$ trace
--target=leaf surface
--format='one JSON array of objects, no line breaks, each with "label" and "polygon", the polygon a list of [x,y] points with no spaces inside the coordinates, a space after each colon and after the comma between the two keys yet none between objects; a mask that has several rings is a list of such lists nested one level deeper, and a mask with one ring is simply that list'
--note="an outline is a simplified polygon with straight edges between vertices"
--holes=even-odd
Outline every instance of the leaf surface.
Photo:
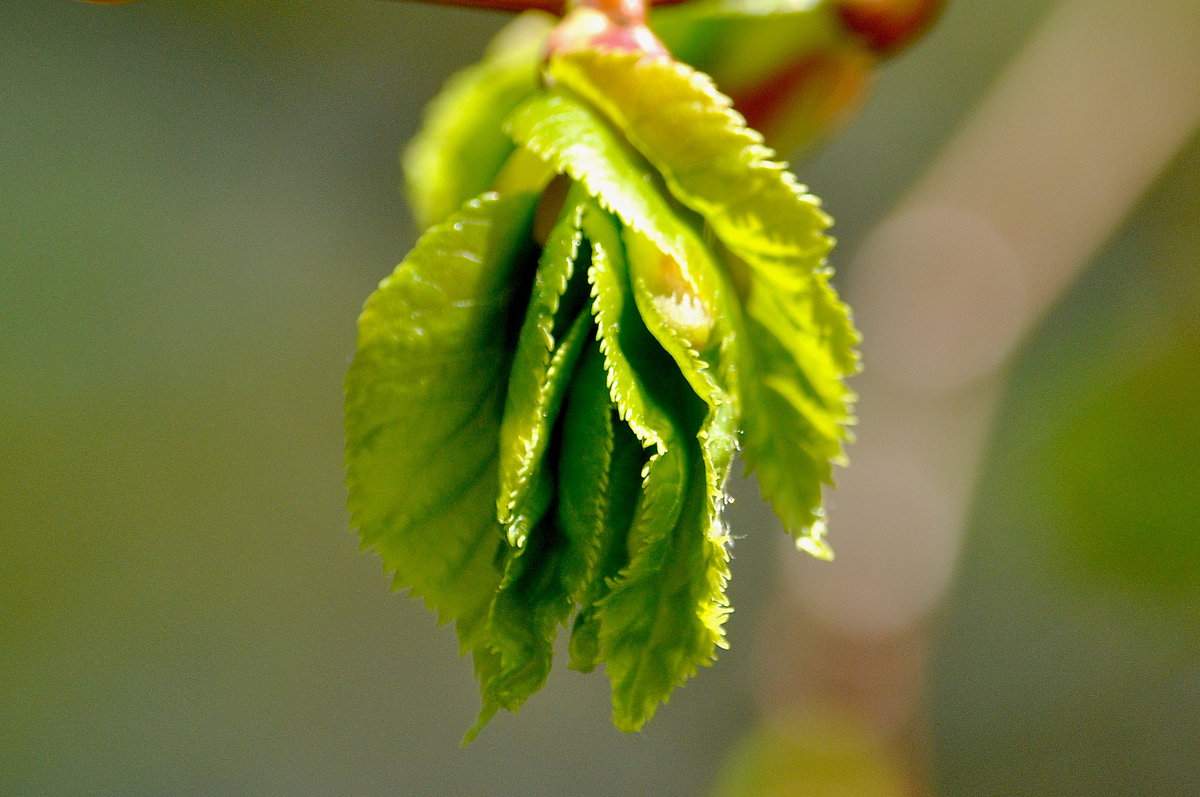
[{"label": "leaf surface", "polygon": [[853,347],[858,340],[845,307],[839,300],[823,274],[818,274],[799,291],[780,284],[771,293],[772,283],[765,279],[749,300],[744,324],[749,356],[744,359],[743,397],[749,409],[743,419],[746,463],[758,476],[760,488],[800,547],[819,558],[832,558],[832,553],[821,539],[824,533],[821,484],[833,484],[832,465],[844,464],[843,443],[849,436],[846,426],[852,423],[853,393],[845,386],[844,378],[858,369]]},{"label": "leaf surface", "polygon": [[562,579],[562,560],[568,541],[554,523],[543,520],[532,530],[522,548],[512,551],[508,557],[503,578],[492,602],[487,623],[491,649],[497,656],[497,662],[481,675],[480,683],[483,705],[479,719],[465,739],[469,742],[483,727],[499,707],[515,713],[527,698],[543,686],[551,668],[553,657],[553,644],[559,624],[565,624],[574,606],[571,596]]},{"label": "leaf surface", "polygon": [[[540,445],[521,478],[505,529],[510,547],[504,560],[504,574],[488,614],[488,639],[499,660],[479,676],[484,705],[479,720],[467,737],[468,741],[480,731],[498,707],[515,712],[525,700],[543,686],[552,666],[554,641],[559,624],[565,625],[574,607],[577,588],[564,561],[578,543],[556,525],[556,486],[550,472],[545,443]],[[556,349],[546,372],[545,393],[554,394],[539,404],[547,439],[558,415],[565,387],[592,328],[587,311],[577,317],[560,347]]]},{"label": "leaf surface", "polygon": [[599,616],[596,604],[609,594],[611,581],[628,562],[627,539],[641,487],[641,473],[645,460],[642,447],[628,426],[619,420],[608,387],[604,359],[598,346],[591,346],[580,364],[578,374],[564,409],[558,509],[559,525],[570,541],[564,559],[564,582],[572,587],[573,597],[581,608],[572,628],[570,644],[570,667],[587,673],[596,665],[599,655]]},{"label": "leaf surface", "polygon": [[583,186],[601,207],[615,214],[625,226],[638,230],[682,264],[708,257],[693,218],[667,196],[651,165],[628,144],[617,131],[594,110],[574,96],[557,91],[548,91],[532,96],[520,105],[507,120],[505,127],[516,142]]}]

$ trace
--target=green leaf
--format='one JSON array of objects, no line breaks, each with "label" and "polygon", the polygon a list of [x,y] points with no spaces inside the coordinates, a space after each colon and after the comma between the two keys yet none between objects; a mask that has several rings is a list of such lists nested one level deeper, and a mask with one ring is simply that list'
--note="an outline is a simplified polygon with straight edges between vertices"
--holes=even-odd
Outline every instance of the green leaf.
[{"label": "green leaf", "polygon": [[[613,399],[622,417],[644,444],[654,449],[645,470],[642,500],[630,539],[631,561],[594,614],[584,609],[577,624],[576,664],[584,668],[603,659],[614,684],[614,720],[625,729],[640,727],[662,699],[712,657],[716,646],[723,643],[720,628],[728,608],[723,591],[727,570],[719,516],[724,503],[724,484],[736,442],[737,403],[718,379],[727,377],[732,360],[724,346],[733,344],[721,314],[730,310],[725,285],[687,212],[672,204],[646,162],[591,110],[570,95],[551,93],[530,98],[509,119],[508,128],[515,140],[579,182],[604,206],[673,261],[676,272],[665,278],[656,261],[639,270],[639,289],[631,285],[622,254],[625,249],[612,223],[599,211],[585,215],[585,233],[593,244],[592,282],[597,320]],[[701,432],[702,409],[692,407],[685,431],[662,408],[696,404],[695,392],[711,403],[712,411]],[[667,585],[654,577],[660,568],[677,567],[680,581]],[[681,520],[685,497],[699,495],[698,508]],[[661,339],[649,335],[643,316],[650,317]],[[684,584],[703,585],[699,594],[687,594]],[[692,385],[676,378],[673,385],[664,375],[682,373]],[[689,293],[675,292],[681,281],[695,288]],[[688,436],[703,435],[703,453]],[[660,618],[645,627],[638,614]],[[644,299],[644,314],[630,298]],[[667,351],[677,359],[664,362]],[[599,650],[589,640],[599,638]]]},{"label": "green leaf", "polygon": [[541,522],[530,533],[524,547],[509,554],[503,579],[492,603],[488,617],[488,631],[492,649],[498,656],[498,664],[481,675],[480,682],[483,705],[479,719],[466,738],[468,742],[479,732],[499,707],[515,713],[526,699],[544,685],[552,665],[554,640],[559,624],[565,624],[575,605],[562,580],[562,563],[567,540],[553,522]]},{"label": "green leaf", "polygon": [[520,15],[497,35],[482,61],[455,74],[427,108],[423,126],[406,148],[402,158],[407,183],[409,204],[421,229],[441,221],[467,200],[489,189],[512,149],[512,143],[501,131],[501,124],[514,107],[538,88],[541,51],[554,19],[537,11]]},{"label": "green leaf", "polygon": [[[722,524],[709,525],[708,488],[699,476],[704,463],[695,439],[685,438],[681,445],[668,451],[650,464],[644,484],[644,498],[630,534],[631,562],[613,583],[611,594],[600,603],[600,647],[613,690],[613,722],[623,731],[639,730],[653,715],[660,702],[666,702],[671,692],[695,674],[699,666],[711,664],[717,647],[726,647],[722,627],[730,609],[724,590],[728,577],[727,538]],[[666,527],[660,501],[671,502],[675,522]]]},{"label": "green leaf", "polygon": [[551,93],[531,98],[514,112],[506,125],[515,140],[582,184],[601,206],[615,214],[625,227],[650,242],[663,258],[639,257],[635,263],[635,296],[646,303],[643,315],[659,321],[652,329],[699,395],[708,396],[714,391],[728,391],[728,387],[714,387],[711,374],[718,360],[728,365],[732,359],[718,350],[731,343],[733,304],[727,277],[721,273],[695,227],[698,219],[666,198],[648,163],[628,146],[612,128],[587,107],[571,96]]},{"label": "green leaf", "polygon": [[858,370],[858,361],[854,346],[859,337],[851,325],[847,308],[839,300],[823,272],[798,288],[760,276],[746,304],[742,390],[746,410],[743,420],[746,463],[757,474],[761,490],[801,549],[820,558],[833,558],[822,538],[825,531],[820,484],[833,484],[832,467],[846,462],[842,444],[850,437],[846,427],[853,422],[853,394],[845,385],[844,378]]},{"label": "green leaf", "polygon": [[737,429],[740,418],[740,403],[735,382],[739,341],[736,329],[737,310],[731,301],[729,285],[702,248],[691,262],[680,263],[636,230],[625,228],[623,234],[634,298],[643,321],[662,347],[669,352],[694,391],[707,404],[707,414],[697,434],[703,453],[711,523],[717,523],[727,501],[726,484],[737,447]]},{"label": "green leaf", "polygon": [[708,76],[672,59],[614,52],[585,51],[560,55],[550,60],[549,71],[552,78],[579,95],[615,124],[639,152],[660,172],[673,196],[701,215],[724,244],[744,258],[800,259],[810,272],[833,245],[824,232],[830,222],[817,201],[795,178],[732,108],[731,101],[717,90]]},{"label": "green leaf", "polygon": [[587,300],[586,276],[578,261],[581,255],[583,201],[587,195],[572,189],[542,252],[516,348],[500,436],[500,488],[497,503],[498,518],[512,547],[505,560],[503,579],[490,609],[488,624],[491,647],[500,661],[481,675],[483,710],[468,740],[481,730],[499,706],[513,712],[544,684],[552,665],[554,640],[559,623],[564,624],[574,607],[576,587],[569,581],[562,562],[572,551],[573,540],[558,528],[552,508],[556,489],[551,472],[552,439],[566,390],[573,380],[575,365],[587,342],[595,346]]},{"label": "green leaf", "polygon": [[510,356],[510,314],[521,305],[512,288],[533,264],[529,233],[536,196],[485,196],[467,203],[458,214],[426,233],[392,275],[369,297],[359,321],[358,349],[346,379],[346,426],[349,503],[353,524],[360,532],[364,547],[377,551],[397,586],[423,598],[443,622],[455,620],[463,653],[486,645],[484,619],[501,577],[493,561],[504,541],[494,517],[499,430]]},{"label": "green leaf", "polygon": [[[584,227],[593,249],[590,277],[595,298],[594,306],[612,399],[645,447],[655,447],[643,471],[642,493],[628,537],[629,563],[610,584],[611,592],[598,603],[598,651],[590,660],[603,660],[613,687],[614,722],[621,730],[636,730],[644,724],[675,687],[693,675],[700,664],[708,664],[723,641],[721,626],[728,611],[723,589],[727,575],[723,528],[710,517],[707,480],[700,477],[705,465],[695,438],[704,407],[647,329],[630,298],[632,288],[617,227],[609,215],[594,207],[585,214]],[[732,437],[733,429],[720,430]]]},{"label": "green leaf", "polygon": [[[511,547],[504,559],[504,575],[488,615],[488,635],[491,647],[500,661],[479,676],[484,705],[479,720],[468,735],[467,742],[478,733],[499,707],[515,712],[525,700],[544,685],[553,661],[553,644],[559,624],[565,624],[575,605],[574,595],[577,590],[563,562],[577,542],[565,535],[555,522],[554,499],[555,486],[544,458],[547,443],[540,443],[535,455],[523,461],[529,463],[515,496],[506,530]],[[578,316],[561,346],[556,349],[546,372],[542,395],[554,394],[532,406],[539,407],[547,439],[557,417],[566,385],[592,326],[587,312]]]},{"label": "green leaf", "polygon": [[[733,367],[733,319],[736,310],[727,278],[720,272],[694,226],[695,219],[664,196],[647,162],[631,149],[612,128],[579,101],[568,95],[549,93],[530,98],[511,115],[506,126],[516,141],[583,185],[600,205],[616,214],[626,228],[647,239],[664,258],[648,263],[654,258],[638,258],[635,296],[644,301],[643,315],[652,320],[652,327],[661,345],[669,351],[695,391],[713,407],[731,415],[735,426],[738,409],[731,373],[719,373]],[[721,493],[736,439],[732,434],[726,439],[709,438],[710,471],[714,495]],[[633,426],[643,440],[652,439]]]}]

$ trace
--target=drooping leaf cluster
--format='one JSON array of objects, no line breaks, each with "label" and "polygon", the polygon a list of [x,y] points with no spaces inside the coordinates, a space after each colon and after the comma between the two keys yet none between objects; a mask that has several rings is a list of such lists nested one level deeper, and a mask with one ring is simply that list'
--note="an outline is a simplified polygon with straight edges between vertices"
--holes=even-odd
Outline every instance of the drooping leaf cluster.
[{"label": "drooping leaf cluster", "polygon": [[723,646],[730,539],[723,519],[726,480],[739,447],[798,546],[825,557],[820,491],[841,455],[853,399],[843,380],[857,368],[855,330],[829,283],[827,217],[706,76],[668,57],[592,51],[559,53],[540,66],[535,54],[550,24],[530,15],[507,33],[506,45],[453,81],[406,158],[416,210],[432,227],[367,302],[359,323],[358,351],[347,377],[346,418],[348,477],[353,524],[401,586],[456,626],[462,653],[471,653],[484,703],[472,736],[501,708],[514,711],[547,680],[559,627],[569,627],[570,667],[586,672],[602,664],[612,684],[614,723],[623,730],[638,730],[670,694]]}]

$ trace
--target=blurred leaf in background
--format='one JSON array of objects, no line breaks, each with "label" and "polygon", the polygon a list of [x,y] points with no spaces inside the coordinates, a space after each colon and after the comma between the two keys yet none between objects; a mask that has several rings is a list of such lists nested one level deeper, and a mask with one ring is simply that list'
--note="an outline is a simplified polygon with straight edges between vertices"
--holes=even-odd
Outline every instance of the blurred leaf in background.
[{"label": "blurred leaf in background", "polygon": [[1017,366],[984,478],[947,624],[936,653],[931,692],[938,792],[947,794],[1192,795],[1200,791],[1200,410],[1200,237],[1194,188],[1200,181],[1200,137],[1195,137],[1046,323]]}]

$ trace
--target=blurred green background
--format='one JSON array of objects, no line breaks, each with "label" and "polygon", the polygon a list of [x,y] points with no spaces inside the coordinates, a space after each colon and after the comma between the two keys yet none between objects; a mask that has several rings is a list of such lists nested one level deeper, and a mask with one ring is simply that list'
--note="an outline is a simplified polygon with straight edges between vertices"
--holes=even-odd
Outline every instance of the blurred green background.
[{"label": "blurred green background", "polygon": [[[609,726],[606,682],[559,669],[518,718],[503,716],[467,751],[457,746],[478,705],[469,664],[456,658],[454,639],[416,604],[391,593],[374,557],[359,554],[345,517],[341,456],[341,383],[361,302],[415,239],[400,193],[396,153],[448,71],[473,60],[504,16],[363,0],[152,0],[112,9],[63,0],[8,0],[0,27],[0,656],[0,794],[702,795],[730,747],[755,725],[756,638],[768,624],[778,527],[743,483],[730,520],[738,534],[729,652],[678,693],[643,734],[624,737]],[[930,698],[937,789],[944,794],[1200,794],[1200,161],[1200,138],[1194,137],[1020,357],[990,452],[960,574],[937,645]],[[929,39],[888,67],[863,115],[800,173],[837,217],[841,264],[928,161],[1050,5],[1049,0],[957,0]]]}]

